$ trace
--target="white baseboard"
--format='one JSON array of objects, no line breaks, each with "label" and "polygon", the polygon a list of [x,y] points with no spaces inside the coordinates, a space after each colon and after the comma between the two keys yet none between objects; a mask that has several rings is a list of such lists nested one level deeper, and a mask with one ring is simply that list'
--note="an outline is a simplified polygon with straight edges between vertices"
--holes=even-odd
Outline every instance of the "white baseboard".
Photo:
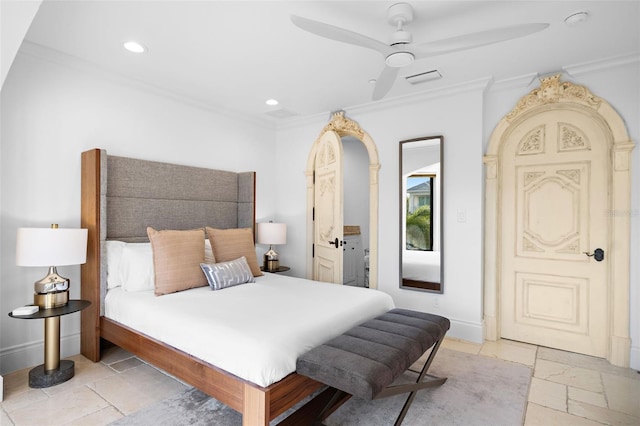
[{"label": "white baseboard", "polygon": [[453,319],[449,321],[452,323],[450,329],[446,335],[447,337],[481,344],[484,340],[483,335],[484,337],[483,327],[481,323],[472,323]]},{"label": "white baseboard", "polygon": [[[0,351],[0,375],[5,375],[12,372],[26,368],[38,366],[44,362],[44,341],[35,342],[18,345]],[[61,337],[60,346],[60,353],[61,359],[67,357],[80,353],[80,333]]]},{"label": "white baseboard", "polygon": [[632,346],[631,348],[630,355],[630,368],[634,369],[635,370],[640,371],[640,347],[636,346]]}]

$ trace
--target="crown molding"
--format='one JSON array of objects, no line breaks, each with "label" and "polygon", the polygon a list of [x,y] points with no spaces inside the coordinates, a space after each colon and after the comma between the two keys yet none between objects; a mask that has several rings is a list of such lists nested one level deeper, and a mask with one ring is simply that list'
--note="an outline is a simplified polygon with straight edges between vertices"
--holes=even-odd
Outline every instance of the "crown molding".
[{"label": "crown molding", "polygon": [[516,88],[526,88],[531,86],[539,76],[539,74],[534,72],[504,79],[494,81],[491,87],[491,91],[497,91],[508,90]]},{"label": "crown molding", "polygon": [[564,66],[557,70],[544,73],[540,72],[534,73],[530,73],[495,81],[491,86],[491,91],[496,91],[507,90],[517,88],[530,88],[538,85],[538,80],[556,74],[566,74],[569,78],[574,78],[594,72],[604,70],[632,65],[640,63],[640,55],[636,53],[621,55],[582,63]]},{"label": "crown molding", "polygon": [[627,54],[615,56],[598,60],[564,66],[562,70],[572,77],[576,77],[598,71],[638,64],[640,61],[640,54],[636,52]]},{"label": "crown molding", "polygon": [[260,119],[244,115],[201,100],[136,79],[124,75],[71,55],[25,40],[20,48],[18,54],[27,56],[91,75],[95,77],[144,92],[163,97],[170,100],[213,113],[235,120],[249,123],[272,131],[276,129],[276,123],[270,119]]},{"label": "crown molding", "polygon": [[333,112],[337,110],[343,110],[348,112],[351,117],[355,115],[415,104],[429,100],[451,96],[464,93],[469,93],[486,90],[492,81],[492,77],[488,77],[461,83],[422,91],[410,94],[352,106],[339,108],[321,113],[288,119],[277,124],[277,129],[282,130],[315,124],[319,121],[323,122],[331,118]]}]

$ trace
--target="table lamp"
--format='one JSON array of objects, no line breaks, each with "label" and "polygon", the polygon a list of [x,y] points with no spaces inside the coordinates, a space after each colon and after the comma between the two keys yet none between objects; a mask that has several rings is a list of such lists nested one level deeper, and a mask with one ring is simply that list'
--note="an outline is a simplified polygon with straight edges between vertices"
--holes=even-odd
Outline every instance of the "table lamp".
[{"label": "table lamp", "polygon": [[286,244],[286,224],[282,223],[277,223],[270,222],[266,223],[258,223],[258,235],[257,242],[260,244],[268,244],[270,247],[268,251],[264,254],[264,258],[263,269],[268,272],[274,272],[278,270],[279,266],[279,262],[278,253],[274,250],[273,246],[279,244]]},{"label": "table lamp", "polygon": [[55,267],[60,266],[82,264],[86,262],[87,240],[87,229],[58,228],[58,224],[54,224],[49,228],[19,228],[17,233],[16,264],[20,266],[49,267],[47,275],[34,283],[34,304],[42,308],[52,308],[67,305],[69,298],[69,290],[70,280],[59,275]]}]

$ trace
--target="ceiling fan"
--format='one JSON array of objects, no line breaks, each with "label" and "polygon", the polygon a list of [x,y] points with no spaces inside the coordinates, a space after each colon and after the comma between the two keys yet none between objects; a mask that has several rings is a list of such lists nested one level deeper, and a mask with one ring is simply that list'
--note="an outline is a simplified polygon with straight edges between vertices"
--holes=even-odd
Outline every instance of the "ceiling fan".
[{"label": "ceiling fan", "polygon": [[542,30],[548,27],[548,23],[529,23],[503,27],[477,32],[440,40],[415,44],[410,33],[404,29],[404,25],[411,23],[414,17],[413,7],[407,3],[395,3],[387,9],[387,22],[396,28],[395,32],[390,36],[389,44],[349,30],[295,15],[291,15],[292,22],[301,29],[320,36],[338,41],[372,49],[382,54],[385,59],[385,66],[377,80],[372,96],[373,100],[378,100],[384,97],[393,86],[400,68],[407,66],[415,60],[478,47],[525,36]]}]

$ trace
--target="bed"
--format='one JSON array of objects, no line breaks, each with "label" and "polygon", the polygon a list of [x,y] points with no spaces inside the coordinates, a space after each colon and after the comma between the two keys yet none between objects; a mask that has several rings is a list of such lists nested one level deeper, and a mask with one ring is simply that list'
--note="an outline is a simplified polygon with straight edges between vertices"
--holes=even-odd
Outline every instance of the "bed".
[{"label": "bed", "polygon": [[[295,364],[297,356],[352,327],[394,307],[390,297],[374,290],[337,286],[273,274],[256,277],[255,282],[215,291],[202,287],[160,296],[148,291],[128,293],[117,288],[107,289],[107,243],[116,240],[128,244],[148,242],[146,226],[158,229],[188,230],[208,226],[221,229],[255,228],[255,172],[238,173],[176,165],[107,155],[106,151],[95,149],[82,153],[82,189],[81,226],[88,229],[87,263],[81,267],[81,297],[93,303],[81,313],[81,354],[95,362],[100,361],[100,346],[103,339],[121,347],[208,394],[241,413],[244,425],[264,425],[322,387],[321,383],[295,373]],[[168,327],[144,319],[164,317],[179,333],[169,333]],[[215,328],[202,319],[213,312],[222,315],[223,321],[213,318]],[[198,343],[208,338],[215,340],[216,346]],[[241,309],[224,309],[234,304],[241,305]],[[186,312],[179,310],[179,306],[187,306]]]},{"label": "bed", "polygon": [[402,254],[402,278],[414,281],[422,281],[438,283],[441,281],[440,275],[441,272],[440,261],[441,252],[410,250],[404,250]]}]

